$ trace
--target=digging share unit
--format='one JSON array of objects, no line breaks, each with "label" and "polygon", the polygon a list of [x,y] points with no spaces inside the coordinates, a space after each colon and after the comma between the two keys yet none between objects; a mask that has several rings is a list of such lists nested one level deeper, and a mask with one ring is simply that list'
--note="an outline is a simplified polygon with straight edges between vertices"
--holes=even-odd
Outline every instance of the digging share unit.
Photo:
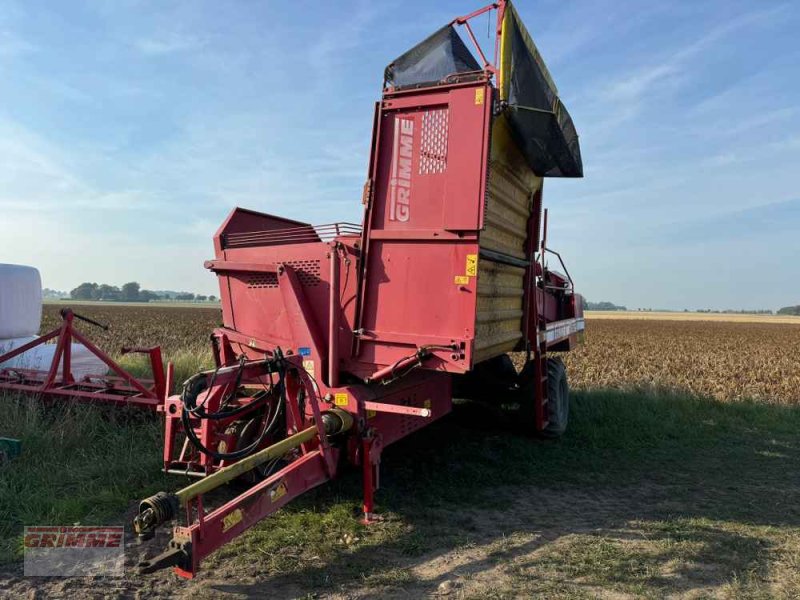
[{"label": "digging share unit", "polygon": [[[139,565],[144,572],[172,565],[181,576],[192,577],[205,557],[306,491],[336,477],[349,462],[363,473],[363,521],[372,522],[382,449],[450,412],[454,388],[518,412],[517,422],[529,432],[552,437],[564,432],[569,412],[565,365],[550,353],[574,349],[583,331],[581,300],[559,255],[546,247],[547,214],[542,207],[542,177],[582,177],[580,152],[573,124],[532,41],[510,3],[499,1],[452,22],[387,66],[382,100],[376,105],[362,225],[339,223],[315,226],[237,207],[214,236],[215,257],[204,265],[219,277],[224,323],[212,336],[216,367],[186,380],[181,394],[165,399],[164,467],[168,472],[196,477],[198,481],[175,493],[161,493],[142,501],[134,525],[141,536],[178,517],[185,518],[164,553]],[[476,41],[469,21],[490,11],[496,14],[495,60],[490,63]],[[249,481],[249,489],[214,509],[204,506],[203,495],[235,478]],[[527,351],[528,362],[518,374],[506,356],[509,351]],[[559,261],[563,273],[548,269],[548,255]],[[474,45],[474,56],[458,30]]]}]

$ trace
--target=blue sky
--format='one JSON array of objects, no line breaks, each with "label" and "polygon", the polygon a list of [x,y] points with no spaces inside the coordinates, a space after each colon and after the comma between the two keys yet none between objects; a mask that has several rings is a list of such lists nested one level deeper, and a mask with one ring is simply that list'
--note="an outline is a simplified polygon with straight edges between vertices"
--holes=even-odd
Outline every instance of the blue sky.
[{"label": "blue sky", "polygon": [[[230,209],[238,205],[312,222],[358,221],[370,136],[372,104],[379,96],[384,64],[449,20],[480,6],[480,0],[431,2],[95,1],[3,0],[0,13],[0,261],[38,265],[46,286],[67,290],[86,280],[119,284],[136,279],[149,288],[216,292],[216,281],[201,265],[212,254],[211,235]],[[516,4],[550,68],[581,135],[585,179],[546,181],[545,200],[551,211],[550,243],[562,252],[580,291],[593,300],[608,300],[634,307],[775,308],[800,301],[800,5],[792,1],[538,0]]]}]

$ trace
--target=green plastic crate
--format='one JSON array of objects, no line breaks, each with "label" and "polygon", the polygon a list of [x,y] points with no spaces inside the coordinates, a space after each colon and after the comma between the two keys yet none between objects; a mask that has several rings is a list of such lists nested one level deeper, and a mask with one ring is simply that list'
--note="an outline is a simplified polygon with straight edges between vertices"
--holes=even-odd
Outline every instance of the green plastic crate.
[{"label": "green plastic crate", "polygon": [[0,437],[0,464],[1,464],[15,458],[21,454],[22,446],[21,441],[16,439]]}]

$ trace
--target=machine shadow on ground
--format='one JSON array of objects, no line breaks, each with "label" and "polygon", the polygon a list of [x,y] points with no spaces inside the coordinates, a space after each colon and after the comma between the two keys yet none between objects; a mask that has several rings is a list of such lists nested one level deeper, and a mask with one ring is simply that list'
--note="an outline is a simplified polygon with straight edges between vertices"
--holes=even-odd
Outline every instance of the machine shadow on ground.
[{"label": "machine shadow on ground", "polygon": [[[355,538],[354,544],[342,543],[335,557],[322,558],[300,541],[292,571],[270,577],[257,574],[252,585],[209,584],[214,590],[258,595],[272,588],[292,594],[323,593],[406,595],[432,594],[454,585],[464,596],[518,593],[577,596],[609,588],[625,593],[657,595],[669,592],[762,592],[768,580],[791,593],[800,582],[789,567],[800,546],[800,486],[798,432],[800,409],[776,405],[720,402],[671,393],[602,390],[574,393],[570,432],[560,441],[541,441],[507,433],[490,414],[471,403],[460,404],[451,416],[390,448],[384,456],[379,504],[387,520]],[[358,478],[354,472],[289,510],[325,512],[344,498],[359,497]],[[270,530],[267,521],[243,545],[250,552]]]}]

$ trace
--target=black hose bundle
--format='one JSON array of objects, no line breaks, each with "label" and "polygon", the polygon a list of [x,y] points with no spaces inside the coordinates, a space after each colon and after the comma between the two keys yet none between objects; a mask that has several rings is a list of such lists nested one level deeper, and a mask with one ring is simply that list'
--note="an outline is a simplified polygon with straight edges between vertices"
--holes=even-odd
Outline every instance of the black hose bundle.
[{"label": "black hose bundle", "polygon": [[[183,402],[182,423],[188,439],[200,452],[217,460],[237,460],[255,452],[273,430],[286,404],[286,393],[285,384],[287,364],[280,349],[276,349],[274,358],[268,361],[266,373],[278,373],[278,386],[273,385],[270,376],[270,388],[259,395],[254,401],[242,406],[228,410],[224,409],[234,397],[240,385],[243,372],[246,365],[246,357],[241,357],[235,381],[230,390],[223,399],[221,404],[223,410],[212,413],[206,411],[205,404],[215,383],[219,367],[214,372],[209,383],[204,372],[189,379],[184,385],[181,397]],[[219,420],[232,418],[253,410],[262,404],[266,406],[262,431],[252,443],[245,447],[232,452],[218,452],[203,445],[190,422],[190,417],[212,420]],[[277,390],[278,401],[273,414],[268,400]],[[197,398],[205,389],[210,389],[201,404],[197,405]]]}]

